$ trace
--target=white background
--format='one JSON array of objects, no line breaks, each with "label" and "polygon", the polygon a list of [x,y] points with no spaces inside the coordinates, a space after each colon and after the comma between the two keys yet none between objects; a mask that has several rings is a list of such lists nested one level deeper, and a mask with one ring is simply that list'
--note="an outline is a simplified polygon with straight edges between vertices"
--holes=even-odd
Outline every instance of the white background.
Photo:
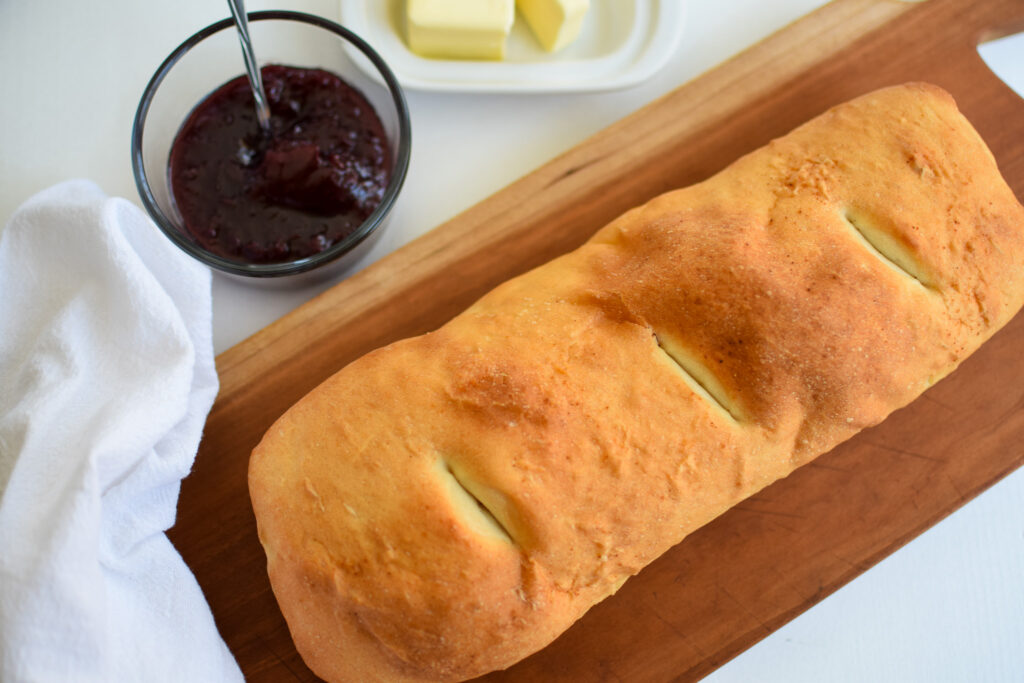
[{"label": "white background", "polygon": [[[708,677],[714,683],[741,681],[1024,681],[1024,470],[1019,470],[903,549]],[[98,182],[106,192],[138,201],[129,165],[129,132],[137,100],[156,66],[188,34],[228,14],[223,0],[102,0],[93,2],[0,0],[0,223],[33,192],[70,177],[86,177]],[[415,140],[409,176],[388,230],[360,268],[480,200],[616,120],[701,73],[823,3],[819,0],[719,0],[688,3],[686,33],[669,64],[645,84],[614,93],[558,95],[456,95],[407,92]],[[214,343],[219,353],[329,286],[279,291],[256,289],[218,275],[214,279]],[[990,64],[1020,92],[1024,92],[1024,39],[983,51]],[[249,9],[290,8],[338,18],[336,2],[309,0],[273,3],[250,0]]]}]

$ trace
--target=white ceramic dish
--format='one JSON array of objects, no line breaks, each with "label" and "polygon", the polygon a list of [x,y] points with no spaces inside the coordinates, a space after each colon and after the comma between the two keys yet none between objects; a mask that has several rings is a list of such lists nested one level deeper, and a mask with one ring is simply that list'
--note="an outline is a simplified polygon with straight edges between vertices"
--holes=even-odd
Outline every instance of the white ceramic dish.
[{"label": "white ceramic dish", "polygon": [[653,75],[667,60],[679,43],[684,25],[684,0],[593,0],[578,39],[560,52],[549,54],[540,47],[522,18],[518,15],[508,42],[506,59],[502,61],[474,61],[427,59],[411,53],[404,40],[403,0],[340,0],[341,23],[371,44],[382,56],[405,87],[422,90],[485,92],[558,92],[612,90],[634,85]]}]

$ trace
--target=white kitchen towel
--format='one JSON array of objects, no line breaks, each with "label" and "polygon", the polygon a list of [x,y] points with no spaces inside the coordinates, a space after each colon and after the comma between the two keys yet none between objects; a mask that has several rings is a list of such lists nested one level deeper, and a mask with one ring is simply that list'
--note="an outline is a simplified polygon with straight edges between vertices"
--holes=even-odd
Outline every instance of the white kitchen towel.
[{"label": "white kitchen towel", "polygon": [[241,673],[215,627],[210,610],[192,574],[163,532],[174,523],[180,480],[190,471],[207,413],[218,389],[212,354],[210,272],[177,250],[137,207],[124,200],[108,198],[93,183],[71,180],[36,195],[17,211],[0,236],[0,682],[241,681]]}]

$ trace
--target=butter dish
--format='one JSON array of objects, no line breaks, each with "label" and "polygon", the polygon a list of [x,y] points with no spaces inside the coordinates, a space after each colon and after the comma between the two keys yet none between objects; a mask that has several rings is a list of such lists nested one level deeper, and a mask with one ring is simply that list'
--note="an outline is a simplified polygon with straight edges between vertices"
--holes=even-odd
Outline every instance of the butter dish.
[{"label": "butter dish", "polygon": [[509,36],[504,61],[484,61],[436,59],[421,57],[408,49],[402,0],[340,0],[340,22],[375,47],[390,66],[403,86],[412,89],[432,91],[497,92],[565,92],[604,91],[625,88],[642,82],[664,65],[678,45],[684,28],[685,4],[682,0],[607,0],[591,3],[579,36],[574,42],[556,53],[545,51],[521,16],[517,16]]}]

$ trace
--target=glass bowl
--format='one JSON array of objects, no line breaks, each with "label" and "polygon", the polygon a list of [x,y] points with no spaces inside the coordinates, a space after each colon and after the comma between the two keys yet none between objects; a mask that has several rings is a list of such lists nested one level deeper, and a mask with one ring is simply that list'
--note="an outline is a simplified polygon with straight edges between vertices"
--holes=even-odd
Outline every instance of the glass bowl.
[{"label": "glass bowl", "polygon": [[357,229],[318,254],[280,263],[252,263],[229,259],[208,251],[186,231],[170,191],[169,157],[174,138],[194,107],[221,85],[244,74],[244,63],[232,19],[225,19],[200,30],[175,49],[159,67],[142,94],[133,125],[131,151],[133,173],[144,206],[162,232],[183,251],[216,270],[247,278],[275,278],[309,273],[330,274],[350,265],[366,252],[383,229],[405,179],[411,152],[411,128],[406,100],[391,69],[367,43],[347,29],[321,17],[298,12],[274,10],[249,13],[249,30],[261,64],[280,64],[296,67],[320,68],[335,74],[362,93],[375,109],[388,138],[393,163],[391,178],[378,207]]}]

